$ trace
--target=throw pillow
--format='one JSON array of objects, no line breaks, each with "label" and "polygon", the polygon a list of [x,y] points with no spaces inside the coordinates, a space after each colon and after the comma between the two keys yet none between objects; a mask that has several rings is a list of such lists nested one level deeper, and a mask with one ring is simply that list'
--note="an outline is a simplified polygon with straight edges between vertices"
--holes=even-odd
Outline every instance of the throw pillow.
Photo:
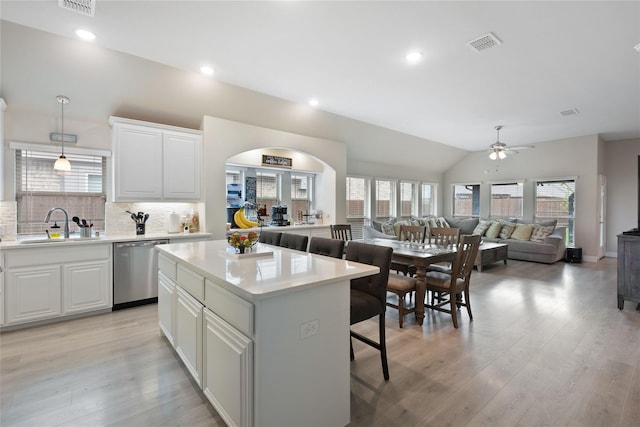
[{"label": "throw pillow", "polygon": [[486,231],[485,236],[489,238],[498,238],[499,235],[502,227],[502,223],[498,222],[493,222]]},{"label": "throw pillow", "polygon": [[534,227],[532,224],[517,224],[515,229],[511,235],[512,239],[529,241]]},{"label": "throw pillow", "polygon": [[445,219],[446,218],[440,217],[436,218],[436,220],[438,227],[443,228],[450,228],[450,226]]},{"label": "throw pillow", "polygon": [[401,220],[403,221],[398,221],[393,224],[393,228],[394,234],[395,236],[399,236],[400,232],[399,234],[400,226],[403,225],[413,225],[411,221],[409,220]]},{"label": "throw pillow", "polygon": [[502,226],[500,230],[499,237],[501,239],[509,239],[514,231],[516,227],[515,223],[508,222],[504,222],[500,224],[502,225]]},{"label": "throw pillow", "polygon": [[545,226],[538,224],[534,224],[532,233],[529,241],[539,242],[543,242],[554,230],[555,226]]},{"label": "throw pillow", "polygon": [[382,223],[382,232],[389,235],[395,235],[394,230],[394,222],[396,221],[389,221]]},{"label": "throw pillow", "polygon": [[378,221],[373,220],[372,223],[372,227],[376,230],[380,232],[383,232],[382,227],[383,223]]},{"label": "throw pillow", "polygon": [[478,224],[474,229],[472,233],[472,234],[477,235],[483,236],[485,233],[493,223],[493,221],[488,221],[480,220]]}]

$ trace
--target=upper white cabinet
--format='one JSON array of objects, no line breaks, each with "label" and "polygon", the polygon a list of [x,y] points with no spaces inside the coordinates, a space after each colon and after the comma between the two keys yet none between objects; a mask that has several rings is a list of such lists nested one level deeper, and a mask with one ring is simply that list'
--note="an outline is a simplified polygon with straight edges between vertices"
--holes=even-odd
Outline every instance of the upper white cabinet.
[{"label": "upper white cabinet", "polygon": [[200,131],[121,118],[111,117],[113,153],[113,201],[199,201],[201,197],[201,177],[202,135]]}]

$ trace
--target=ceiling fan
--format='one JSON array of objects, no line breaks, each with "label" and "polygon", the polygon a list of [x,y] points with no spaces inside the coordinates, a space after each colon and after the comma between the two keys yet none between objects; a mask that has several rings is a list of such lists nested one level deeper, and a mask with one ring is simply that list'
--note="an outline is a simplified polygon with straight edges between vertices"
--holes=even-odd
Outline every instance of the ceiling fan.
[{"label": "ceiling fan", "polygon": [[534,148],[533,146],[524,146],[509,148],[505,143],[501,142],[499,138],[500,134],[500,130],[504,127],[501,124],[495,127],[497,134],[497,138],[496,142],[490,145],[489,153],[489,158],[492,160],[501,160],[507,158],[507,152],[516,154],[519,152],[515,150]]}]

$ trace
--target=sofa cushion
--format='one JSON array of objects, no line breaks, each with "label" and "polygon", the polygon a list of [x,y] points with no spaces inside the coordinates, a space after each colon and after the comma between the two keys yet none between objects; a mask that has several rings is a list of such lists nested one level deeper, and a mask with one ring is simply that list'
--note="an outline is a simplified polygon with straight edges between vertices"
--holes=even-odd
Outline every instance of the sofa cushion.
[{"label": "sofa cushion", "polygon": [[555,254],[557,250],[557,245],[551,244],[528,241],[510,239],[502,243],[508,243],[508,252],[517,252],[522,253],[524,252],[532,254],[549,254],[547,255]]},{"label": "sofa cushion", "polygon": [[555,228],[557,225],[557,219],[553,219],[551,220],[540,221],[535,224],[537,224],[543,226],[552,226]]},{"label": "sofa cushion", "polygon": [[513,232],[510,238],[512,239],[529,241],[534,227],[532,224],[516,224],[515,230]]},{"label": "sofa cushion", "polygon": [[516,227],[516,224],[511,222],[501,222],[501,227],[499,235],[500,240],[501,239],[509,239],[514,231]]},{"label": "sofa cushion", "polygon": [[493,222],[489,227],[485,233],[486,237],[494,239],[496,239],[499,237],[502,226],[502,223],[498,222]]},{"label": "sofa cushion", "polygon": [[534,224],[532,232],[530,239],[533,242],[544,242],[546,238],[554,231],[555,225],[548,225]]},{"label": "sofa cushion", "polygon": [[494,222],[490,220],[479,220],[478,224],[476,226],[471,234],[473,234],[483,236],[492,224]]},{"label": "sofa cushion", "polygon": [[479,222],[478,218],[463,218],[444,217],[445,220],[451,228],[459,228],[462,235],[468,235],[475,234],[474,231]]}]

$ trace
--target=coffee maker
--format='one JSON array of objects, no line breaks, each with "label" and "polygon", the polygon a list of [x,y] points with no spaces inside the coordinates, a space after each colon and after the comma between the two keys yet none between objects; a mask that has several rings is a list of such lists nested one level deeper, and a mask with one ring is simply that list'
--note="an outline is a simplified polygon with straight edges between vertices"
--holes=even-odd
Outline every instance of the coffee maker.
[{"label": "coffee maker", "polygon": [[285,226],[289,225],[289,219],[287,213],[287,207],[283,205],[272,206],[271,213],[271,220],[270,225],[281,226]]}]

